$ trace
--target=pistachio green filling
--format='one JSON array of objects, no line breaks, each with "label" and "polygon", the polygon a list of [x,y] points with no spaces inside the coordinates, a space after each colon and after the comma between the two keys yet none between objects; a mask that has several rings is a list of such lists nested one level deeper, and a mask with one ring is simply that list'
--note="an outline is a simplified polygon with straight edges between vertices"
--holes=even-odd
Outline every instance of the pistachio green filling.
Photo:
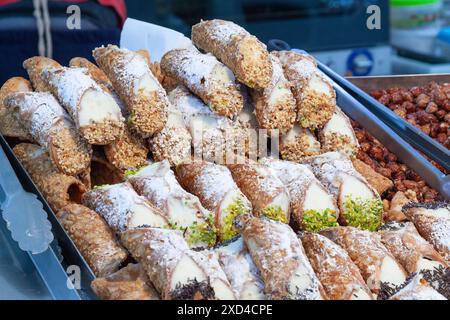
[{"label": "pistachio green filling", "polygon": [[206,221],[202,222],[194,221],[193,224],[188,227],[177,226],[179,225],[177,223],[169,222],[169,228],[176,230],[180,230],[186,235],[187,233],[187,238],[186,240],[189,246],[195,245],[196,244],[203,243],[209,246],[213,246],[216,241],[216,229],[214,225],[214,219],[211,213],[206,217]]},{"label": "pistachio green filling", "polygon": [[279,221],[283,223],[287,223],[289,222],[286,216],[287,215],[285,211],[284,212],[280,206],[268,206],[262,211],[262,215],[263,215],[273,220]]},{"label": "pistachio green filling", "polygon": [[343,205],[345,217],[346,222],[350,225],[362,229],[372,231],[376,231],[380,227],[381,223],[383,207],[381,200],[377,198],[375,198],[364,200],[360,198],[352,198],[349,196],[347,196]]},{"label": "pistachio green filling", "polygon": [[246,207],[242,200],[238,198],[226,208],[224,212],[225,216],[222,223],[220,233],[219,231],[220,238],[222,242],[229,240],[236,236],[237,232],[234,227],[234,218],[239,215],[244,214],[250,213],[250,208]]},{"label": "pistachio green filling", "polygon": [[316,210],[310,209],[304,211],[303,216],[302,226],[305,231],[317,232],[324,228],[338,226],[337,217],[336,219],[335,210],[328,208],[324,210]]},{"label": "pistachio green filling", "polygon": [[139,169],[131,170],[133,169],[129,169],[127,170],[126,170],[124,174],[125,178],[128,178],[138,173]]},{"label": "pistachio green filling", "polygon": [[101,185],[97,185],[93,187],[94,190],[101,189],[103,189],[109,186],[109,184],[105,184]]}]

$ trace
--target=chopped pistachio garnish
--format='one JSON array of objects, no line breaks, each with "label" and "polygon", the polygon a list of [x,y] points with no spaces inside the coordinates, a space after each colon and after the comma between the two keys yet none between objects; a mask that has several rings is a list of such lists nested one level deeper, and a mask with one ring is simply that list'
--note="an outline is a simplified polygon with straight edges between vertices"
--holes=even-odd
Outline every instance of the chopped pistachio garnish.
[{"label": "chopped pistachio garnish", "polygon": [[324,228],[338,226],[337,217],[336,219],[335,210],[328,208],[324,210],[316,210],[310,209],[304,211],[303,216],[302,226],[305,231],[317,232]]},{"label": "chopped pistachio garnish", "polygon": [[360,198],[352,198],[349,196],[347,196],[343,204],[345,219],[349,225],[362,229],[372,231],[376,231],[380,226],[382,217],[383,205],[380,199],[375,198],[364,200]]},{"label": "chopped pistachio garnish", "polygon": [[222,242],[229,240],[234,237],[237,233],[234,227],[234,218],[239,215],[244,214],[250,213],[249,208],[245,206],[242,200],[238,198],[233,201],[225,210],[225,217],[222,223],[220,234],[220,238]]},{"label": "chopped pistachio garnish", "polygon": [[286,212],[284,212],[280,206],[268,206],[262,211],[262,215],[263,215],[273,220],[279,221],[283,223],[287,223],[289,222],[286,216],[287,216]]},{"label": "chopped pistachio garnish", "polygon": [[182,231],[184,235],[188,234],[186,240],[189,246],[195,245],[196,244],[203,243],[209,246],[213,246],[216,241],[216,229],[214,225],[214,220],[212,214],[209,214],[204,222],[198,223],[198,221],[194,221],[193,224],[188,227],[179,226],[178,223],[169,222],[169,226],[171,229],[178,230]]},{"label": "chopped pistachio garnish", "polygon": [[101,185],[97,185],[93,187],[94,190],[99,189],[103,189],[109,186],[109,184],[105,184]]}]

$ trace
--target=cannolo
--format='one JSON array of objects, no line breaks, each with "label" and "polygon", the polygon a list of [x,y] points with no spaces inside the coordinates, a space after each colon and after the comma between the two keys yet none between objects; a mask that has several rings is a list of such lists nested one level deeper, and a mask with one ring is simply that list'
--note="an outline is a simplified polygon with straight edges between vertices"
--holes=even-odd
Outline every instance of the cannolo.
[{"label": "cannolo", "polygon": [[214,251],[218,258],[218,260],[230,283],[236,297],[240,300],[265,300],[264,285],[260,274],[244,244],[242,237],[238,236],[220,246],[214,249]]},{"label": "cannolo", "polygon": [[352,159],[352,163],[354,167],[367,181],[380,195],[393,188],[394,184],[392,180],[386,177],[375,171],[373,168],[362,161],[356,158]]},{"label": "cannolo", "polygon": [[0,89],[0,132],[3,136],[13,138],[17,138],[22,141],[26,141],[33,142],[33,138],[20,123],[16,117],[5,107],[3,101],[9,94],[17,92],[31,92],[32,88],[29,81],[21,77],[14,77],[7,80]]},{"label": "cannolo", "polygon": [[321,300],[326,298],[326,294],[308,261],[301,243],[291,228],[286,224],[263,217],[255,217],[248,215],[240,215],[235,219],[235,224],[244,241],[255,264],[258,268],[265,285],[265,293],[269,299],[316,300]]},{"label": "cannolo", "polygon": [[80,57],[76,57],[71,59],[69,63],[70,67],[79,68],[84,68],[92,79],[105,91],[109,93],[113,98],[122,111],[122,115],[126,116],[126,108],[115,91],[110,80],[102,70],[93,63],[88,60],[88,59]]},{"label": "cannolo", "polygon": [[282,159],[296,162],[301,161],[301,159],[308,156],[312,156],[320,154],[321,148],[320,143],[311,131],[307,129],[302,128],[296,124],[294,127],[285,134],[280,137],[280,152]]},{"label": "cannolo", "polygon": [[272,66],[266,46],[262,43],[254,36],[248,33],[245,29],[230,21],[215,19],[214,20],[202,21],[192,27],[192,40],[195,45],[201,49],[211,53],[231,69],[239,81],[252,88],[259,89],[267,88],[270,84],[272,73]]},{"label": "cannolo", "polygon": [[242,163],[229,164],[228,167],[237,185],[250,201],[252,205],[254,214],[259,216],[262,215],[288,224],[290,220],[290,199],[288,191],[282,182],[277,177],[272,170],[261,164],[249,160]]},{"label": "cannolo", "polygon": [[218,240],[221,242],[226,241],[234,237],[237,233],[233,225],[233,221],[236,216],[243,214],[251,213],[252,207],[245,195],[241,192],[236,184],[233,180],[231,173],[227,167],[207,162],[199,161],[195,161],[182,164],[176,167],[176,173],[178,180],[184,189],[198,197],[203,206],[214,214],[214,222],[217,230]]},{"label": "cannolo", "polygon": [[334,300],[372,300],[372,295],[360,273],[358,268],[350,258],[345,250],[327,238],[319,234],[311,233],[305,233],[301,235],[301,240],[307,256],[316,274],[328,295],[329,299]]},{"label": "cannolo", "polygon": [[406,286],[402,288],[389,299],[392,300],[448,300],[429,285],[426,280],[425,281],[419,273],[413,277]]},{"label": "cannolo", "polygon": [[450,204],[445,202],[436,202],[432,203],[411,203],[404,206],[403,211],[407,218],[413,222],[421,236],[434,246],[436,250],[440,253],[447,263],[450,264]]},{"label": "cannolo", "polygon": [[321,155],[304,159],[304,163],[309,164],[312,168],[315,175],[328,190],[332,194],[336,197],[340,213],[338,222],[342,225],[348,225],[372,231],[377,230],[382,221],[383,205],[379,195],[354,168],[351,161],[345,154],[337,152],[329,152]]},{"label": "cannolo", "polygon": [[154,288],[140,264],[134,264],[130,263],[125,267],[114,273],[103,277],[94,279],[91,284],[91,287],[96,295],[103,300],[158,300],[160,299],[158,294]]},{"label": "cannolo", "polygon": [[150,70],[146,60],[138,53],[125,49],[121,49],[113,45],[97,48],[93,51],[93,55],[97,63],[106,74],[111,81],[115,90],[125,104],[129,113],[128,118],[129,125],[146,139],[162,129],[167,121],[167,116],[168,100],[165,91]]},{"label": "cannolo", "polygon": [[17,144],[12,150],[39,189],[50,206],[55,212],[70,204],[81,203],[82,195],[87,191],[85,185],[76,178],[59,172],[51,160],[47,151],[43,148],[37,145],[25,143]]},{"label": "cannolo", "polygon": [[379,297],[377,299],[387,299],[396,289],[396,288],[404,283],[407,277],[407,273],[403,268],[383,245],[379,234],[355,228],[350,227],[333,227],[321,230],[320,233],[345,249],[349,256],[359,269],[361,274],[370,290]]},{"label": "cannolo", "polygon": [[433,246],[420,236],[417,230],[412,222],[407,222],[401,223],[394,222],[384,225],[380,232],[382,241],[385,246],[410,275],[416,273],[421,273],[425,280],[429,282],[432,287],[444,295],[450,298],[450,293],[448,281],[443,277],[447,272],[450,276],[450,269],[448,269],[448,265],[441,255],[433,248]]},{"label": "cannolo", "polygon": [[95,211],[103,217],[111,228],[116,232],[132,229],[142,226],[167,227],[168,223],[164,213],[149,203],[145,198],[138,195],[129,183],[125,182],[120,184],[112,185],[98,186],[92,190],[84,194],[82,201],[84,205]]},{"label": "cannolo", "polygon": [[281,64],[278,58],[273,55],[270,55],[270,59],[273,67],[273,72],[270,85],[264,89],[260,90],[251,90],[250,92],[255,105],[256,119],[257,119],[259,128],[268,129],[277,129],[282,132],[286,132],[292,128],[296,119],[296,102],[290,88],[290,83],[285,78]]},{"label": "cannolo", "polygon": [[399,222],[407,220],[405,215],[402,210],[403,206],[411,202],[417,203],[418,201],[416,197],[416,193],[411,190],[406,190],[405,192],[399,191],[395,193],[389,205],[389,209],[385,211],[384,220],[387,221],[397,221]]},{"label": "cannolo", "polygon": [[359,148],[359,144],[349,118],[344,114],[340,108],[336,106],[334,114],[319,132],[319,138],[323,152],[335,151],[339,151],[344,153],[350,157],[354,156]]},{"label": "cannolo", "polygon": [[28,59],[23,62],[23,67],[27,72],[29,76],[32,85],[35,91],[42,92],[47,92],[51,91],[48,81],[44,78],[44,71],[52,69],[59,69],[63,67],[56,61],[46,57],[40,56],[36,56]]},{"label": "cannolo", "polygon": [[169,92],[173,90],[178,85],[179,85],[177,81],[174,79],[165,74],[161,69],[159,62],[155,62],[154,62],[149,65],[151,72],[154,74],[158,81],[166,91],[167,92]]},{"label": "cannolo", "polygon": [[52,160],[55,164],[59,171],[69,175],[74,175],[84,170],[89,166],[91,153],[91,148],[79,135],[73,123],[65,111],[51,94],[46,92],[39,93],[33,92],[27,93],[18,93],[10,94],[5,100],[5,106],[11,110],[23,126],[32,137],[37,142],[48,151]]},{"label": "cannolo", "polygon": [[204,101],[216,114],[231,118],[237,115],[243,107],[244,99],[239,85],[236,81],[231,71],[213,56],[209,54],[203,54],[193,48],[188,49],[177,49],[167,52],[162,58],[160,64],[163,72],[185,86]]},{"label": "cannolo", "polygon": [[128,180],[138,194],[144,197],[152,203],[157,208],[166,213],[170,226],[175,229],[183,231],[184,236],[190,247],[199,248],[213,246],[216,241],[216,235],[214,223],[214,219],[211,212],[207,211],[201,204],[197,197],[185,191],[177,181],[174,172],[170,169],[170,165],[168,161],[164,160],[139,169],[136,173],[128,175]]},{"label": "cannolo", "polygon": [[169,112],[168,119],[164,128],[149,139],[149,146],[155,161],[161,161],[165,159],[169,161],[171,166],[175,166],[191,159],[191,149],[192,137],[184,122],[182,115],[178,109],[178,106],[171,103],[169,107]]},{"label": "cannolo", "polygon": [[318,70],[316,61],[313,57],[305,54],[301,54],[291,51],[279,51],[271,53],[279,58],[283,66],[285,76],[292,84],[293,93],[297,103],[298,121],[303,128],[312,128],[310,129],[322,128],[332,117],[335,111],[336,103],[336,94],[330,81]]},{"label": "cannolo", "polygon": [[76,204],[71,204],[66,206],[56,213],[59,220],[80,252],[95,274],[99,277],[106,276],[117,271],[128,255],[126,251],[118,242],[111,230],[103,219],[95,212],[86,207]]},{"label": "cannolo", "polygon": [[[192,143],[195,157],[205,160],[218,163],[225,163],[232,157],[249,155],[250,151],[250,144],[248,130],[241,125],[241,123],[213,113],[202,101],[192,94],[184,86],[179,86],[168,95],[174,109],[181,114],[185,125],[192,139]],[[180,144],[177,148],[181,148],[185,144]],[[187,145],[184,149],[187,149]]]},{"label": "cannolo", "polygon": [[317,232],[324,227],[338,226],[337,220],[339,215],[339,211],[335,199],[315,177],[311,170],[305,165],[292,162],[267,158],[263,158],[259,162],[266,166],[282,181],[289,193],[290,199],[291,221],[294,228],[313,232]]},{"label": "cannolo", "polygon": [[146,164],[149,150],[146,146],[144,139],[137,135],[132,133],[128,128],[125,128],[123,134],[117,138],[117,140],[108,145],[104,146],[104,153],[109,162],[121,171],[130,170],[135,170]]},{"label": "cannolo", "polygon": [[86,69],[78,68],[61,68],[56,70],[44,70],[44,76],[48,81],[51,91],[58,99],[71,116],[79,130],[81,136],[85,138],[91,144],[105,145],[115,140],[122,134],[124,127],[124,120],[122,116],[120,108],[110,94],[102,89],[88,74]]},{"label": "cannolo", "polygon": [[140,228],[122,232],[121,239],[125,246],[131,253],[135,259],[141,263],[151,281],[161,296],[165,300],[169,299],[174,300],[182,299],[184,300],[213,299],[226,300],[235,298],[229,283],[217,260],[213,256],[190,250],[180,231],[174,230],[151,228]]}]

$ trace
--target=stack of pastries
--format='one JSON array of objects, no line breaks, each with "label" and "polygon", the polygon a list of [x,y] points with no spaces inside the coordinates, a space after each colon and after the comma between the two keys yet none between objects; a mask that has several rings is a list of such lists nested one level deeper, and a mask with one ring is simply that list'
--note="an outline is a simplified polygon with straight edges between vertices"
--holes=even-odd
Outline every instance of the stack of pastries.
[{"label": "stack of pastries", "polygon": [[[31,81],[17,77],[9,79],[0,90],[0,128],[3,135],[18,141],[13,150],[98,278],[90,284],[100,299],[367,299],[449,299],[450,227],[450,204],[442,202],[423,204],[415,202],[411,194],[401,194],[388,206],[381,198],[393,183],[354,158],[359,146],[349,118],[336,106],[336,95],[331,82],[317,67],[316,61],[309,55],[285,51],[269,53],[264,44],[241,27],[229,21],[211,20],[198,23],[192,27],[192,48],[167,51],[159,64],[151,62],[146,50],[132,51],[111,45],[93,50],[95,64],[83,58],[73,58],[68,68],[46,57],[32,57],[23,63]],[[280,147],[269,157],[253,145],[252,129],[261,129]]]}]

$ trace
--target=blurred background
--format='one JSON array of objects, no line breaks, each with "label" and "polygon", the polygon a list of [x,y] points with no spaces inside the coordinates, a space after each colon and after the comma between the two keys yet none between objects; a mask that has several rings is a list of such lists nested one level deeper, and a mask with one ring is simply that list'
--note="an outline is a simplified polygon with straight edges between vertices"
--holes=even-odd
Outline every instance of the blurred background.
[{"label": "blurred background", "polygon": [[212,0],[104,0],[91,1],[35,0],[0,0],[0,81],[4,82],[8,77],[25,74],[20,64],[28,57],[39,54],[49,56],[66,65],[72,56],[90,57],[91,50],[96,46],[111,43],[119,44],[121,27],[127,16],[171,28],[190,36],[190,27],[201,19],[221,18],[231,20],[243,26],[267,44],[273,39],[277,39],[293,48],[304,49],[341,74],[359,76],[416,73],[450,73],[450,0],[269,0],[230,0],[226,1]]}]

